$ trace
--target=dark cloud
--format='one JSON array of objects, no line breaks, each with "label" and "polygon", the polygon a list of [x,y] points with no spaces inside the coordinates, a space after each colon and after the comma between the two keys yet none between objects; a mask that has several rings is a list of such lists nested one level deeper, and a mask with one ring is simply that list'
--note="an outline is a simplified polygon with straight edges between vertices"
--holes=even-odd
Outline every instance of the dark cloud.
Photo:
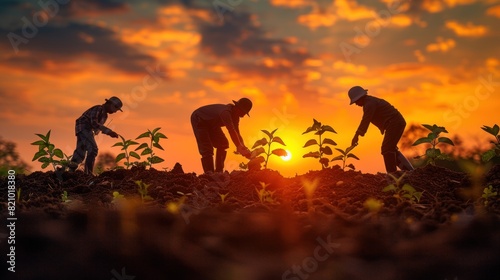
[{"label": "dark cloud", "polygon": [[61,11],[66,15],[70,17],[77,16],[82,16],[102,14],[106,14],[126,12],[130,10],[128,3],[124,0],[71,0]]},{"label": "dark cloud", "polygon": [[[132,47],[122,42],[114,31],[101,27],[92,25],[76,23],[71,23],[64,26],[47,26],[40,28],[34,37],[28,40],[26,44],[22,43],[18,45],[19,50],[19,54],[8,58],[2,62],[16,67],[42,69],[44,60],[52,60],[56,62],[68,62],[77,60],[82,57],[89,58],[101,62],[124,72],[135,73],[143,73],[146,66],[156,65],[154,57],[144,54]],[[9,40],[0,40],[0,49],[14,52]],[[12,32],[19,36],[23,36],[22,28]],[[7,34],[8,30],[0,30],[1,33]]]}]

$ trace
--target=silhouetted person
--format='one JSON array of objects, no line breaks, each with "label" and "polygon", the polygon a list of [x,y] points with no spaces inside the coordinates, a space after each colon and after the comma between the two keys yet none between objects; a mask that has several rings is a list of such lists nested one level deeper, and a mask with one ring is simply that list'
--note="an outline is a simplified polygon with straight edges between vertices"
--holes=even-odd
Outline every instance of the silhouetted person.
[{"label": "silhouetted person", "polygon": [[112,114],[118,111],[121,111],[122,103],[120,99],[116,97],[112,97],[109,99],[105,99],[105,103],[102,105],[95,105],[83,113],[76,121],[75,132],[77,139],[76,147],[68,167],[72,171],[77,169],[79,164],[85,159],[84,172],[92,175],[94,166],[95,159],[98,153],[98,148],[94,136],[101,132],[113,138],[117,138],[118,134],[105,126],[104,125],[105,121],[107,120],[108,114]]},{"label": "silhouetted person", "polygon": [[[217,104],[207,105],[199,108],[194,111],[191,116],[191,122],[201,158],[202,166],[205,173],[214,172],[223,172],[226,155],[226,151],[229,147],[229,143],[221,128],[225,126],[227,129],[231,138],[237,149],[237,152],[248,158],[251,156],[250,150],[245,146],[239,130],[239,120],[246,114],[248,114],[252,107],[252,102],[247,98],[242,98],[237,101],[232,100],[234,104]],[[216,148],[215,163],[214,169],[213,149]]]},{"label": "silhouetted person", "polygon": [[406,121],[398,110],[385,100],[372,96],[368,95],[366,90],[359,86],[354,86],[349,90],[348,94],[350,98],[350,106],[354,103],[359,106],[363,107],[363,116],[360,124],[352,140],[351,145],[357,145],[359,136],[364,136],[370,124],[371,123],[378,127],[384,136],[381,149],[387,173],[392,173],[396,171],[398,166],[402,170],[413,170],[412,166],[400,151],[398,150],[397,145],[404,131],[406,125]]}]

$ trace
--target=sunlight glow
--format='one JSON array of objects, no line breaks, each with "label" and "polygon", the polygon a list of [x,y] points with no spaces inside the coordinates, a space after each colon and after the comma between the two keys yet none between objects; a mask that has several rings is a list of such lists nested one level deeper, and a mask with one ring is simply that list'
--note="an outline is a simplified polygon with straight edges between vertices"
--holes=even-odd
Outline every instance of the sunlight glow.
[{"label": "sunlight glow", "polygon": [[289,161],[291,159],[292,155],[290,151],[286,150],[287,155],[285,156],[280,157],[285,161]]}]

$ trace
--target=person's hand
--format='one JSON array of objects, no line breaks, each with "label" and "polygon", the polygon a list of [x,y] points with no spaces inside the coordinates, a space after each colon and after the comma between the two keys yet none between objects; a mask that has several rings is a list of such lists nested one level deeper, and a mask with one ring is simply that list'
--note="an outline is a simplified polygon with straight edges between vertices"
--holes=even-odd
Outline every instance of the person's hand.
[{"label": "person's hand", "polygon": [[111,137],[114,138],[118,138],[118,134],[116,132],[112,131],[111,131],[107,134]]},{"label": "person's hand", "polygon": [[237,148],[238,153],[239,153],[248,159],[250,159],[251,155],[251,154],[250,150],[246,147],[245,146],[241,146]]},{"label": "person's hand", "polygon": [[358,134],[355,134],[355,135],[352,140],[351,142],[351,146],[354,146],[358,144],[359,137]]}]

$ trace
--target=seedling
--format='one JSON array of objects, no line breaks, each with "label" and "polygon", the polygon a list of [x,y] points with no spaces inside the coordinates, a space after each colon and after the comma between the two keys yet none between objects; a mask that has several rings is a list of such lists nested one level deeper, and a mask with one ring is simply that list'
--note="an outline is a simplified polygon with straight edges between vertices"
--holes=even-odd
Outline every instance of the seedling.
[{"label": "seedling", "polygon": [[[123,152],[117,155],[115,161],[117,163],[123,159],[125,159],[124,166],[125,164],[126,169],[128,169],[133,165],[138,163],[136,162],[131,162],[131,157],[135,158],[140,161],[140,156],[134,151],[128,151],[129,146],[138,145],[139,143],[134,141],[130,139],[129,140],[125,140],[125,138],[120,135],[118,136],[123,140],[120,142],[115,143],[112,147],[119,146]],[[120,167],[116,167],[118,168],[122,168],[121,165]]]},{"label": "seedling", "polygon": [[384,204],[383,202],[377,199],[370,197],[363,203],[363,206],[371,213],[378,213]]},{"label": "seedling", "polygon": [[148,131],[141,134],[136,139],[146,138],[150,138],[150,143],[143,143],[135,149],[135,151],[142,150],[141,156],[145,155],[149,155],[146,162],[150,168],[154,164],[159,163],[165,160],[160,157],[156,156],[153,150],[153,147],[157,148],[161,150],[164,150],[162,146],[159,143],[162,138],[169,139],[165,135],[158,131],[162,128],[158,127],[151,131],[148,128]]},{"label": "seedling", "polygon": [[303,148],[308,147],[314,145],[318,145],[318,151],[310,152],[304,155],[303,154],[303,158],[310,157],[317,158],[322,166],[322,168],[326,168],[329,164],[329,160],[323,155],[332,155],[333,153],[332,149],[328,145],[336,146],[338,144],[331,139],[327,138],[322,139],[323,134],[326,132],[330,132],[337,133],[331,126],[327,125],[323,125],[319,122],[313,118],[313,125],[307,128],[302,134],[306,134],[315,131],[314,135],[318,135],[319,141],[315,139],[311,139],[306,142]]},{"label": "seedling", "polygon": [[223,194],[219,193],[220,199],[221,197],[221,202],[224,203],[225,203],[226,198],[229,194],[229,192],[225,194]]},{"label": "seedling", "polygon": [[494,136],[497,142],[493,141],[489,141],[494,145],[493,148],[487,151],[483,154],[482,154],[481,158],[483,162],[487,162],[489,161],[493,158],[497,156],[500,156],[500,137],[499,133],[500,129],[498,125],[496,123],[493,127],[485,126],[484,125],[481,129]]},{"label": "seedling", "polygon": [[266,203],[275,204],[277,203],[274,198],[273,196],[275,191],[270,191],[265,188],[270,185],[263,182],[260,182],[261,188],[262,189],[257,189],[256,187],[256,191],[259,197],[259,199],[262,204]]},{"label": "seedling", "polygon": [[51,164],[55,170],[58,165],[61,165],[67,161],[61,161],[65,156],[61,149],[56,148],[55,145],[50,142],[50,137],[51,131],[50,129],[46,135],[40,134],[35,134],[42,139],[31,143],[31,145],[35,145],[39,147],[38,152],[36,152],[32,160],[33,161],[37,160],[42,163],[41,168],[42,166],[42,170]]},{"label": "seedling", "polygon": [[346,165],[346,160],[349,158],[353,158],[357,160],[359,160],[359,158],[355,155],[351,153],[350,152],[357,146],[355,145],[348,147],[345,151],[341,149],[337,148],[334,148],[342,154],[340,155],[335,157],[330,161],[334,161],[341,160],[342,162],[342,168],[344,171],[346,167],[351,168],[349,169],[355,170],[355,166],[351,163],[351,164]]},{"label": "seedling", "polygon": [[171,213],[174,214],[179,214],[184,204],[187,197],[185,196],[180,197],[177,201],[170,201],[166,203],[166,210]]},{"label": "seedling", "polygon": [[482,198],[484,199],[484,206],[486,207],[489,203],[491,198],[497,197],[498,193],[497,191],[493,191],[493,187],[491,184],[489,187],[485,187],[483,190]]},{"label": "seedling", "polygon": [[[436,146],[441,143],[448,144],[454,146],[454,144],[452,140],[446,137],[440,137],[440,133],[449,133],[444,127],[437,126],[436,124],[432,125],[423,124],[424,127],[431,131],[427,137],[423,137],[414,142],[411,146],[415,146],[417,145],[427,143],[431,145],[431,147],[427,149],[425,155],[427,157],[427,163],[432,163],[430,164],[435,165],[435,159],[447,159],[446,155],[442,154],[440,149]],[[419,158],[425,156],[422,155],[414,158]]]},{"label": "seedling", "polygon": [[416,202],[419,202],[422,195],[422,192],[417,192],[411,185],[406,183],[401,188],[402,180],[406,174],[404,172],[402,176],[398,178],[391,174],[387,174],[394,180],[395,183],[387,186],[381,191],[386,192],[394,192],[393,198],[394,197],[399,201],[401,202],[406,200],[410,202],[412,204]]},{"label": "seedling", "polygon": [[[253,149],[252,154],[252,161],[264,162],[264,169],[267,169],[269,158],[272,154],[279,156],[286,156],[287,152],[281,148],[275,149],[271,151],[271,143],[278,143],[284,146],[286,146],[281,138],[273,135],[277,129],[270,132],[266,130],[260,130],[267,135],[268,138],[263,138],[256,141],[252,148]],[[267,157],[260,156],[262,153]]]},{"label": "seedling", "polygon": [[16,192],[17,196],[16,200],[18,204],[21,200],[21,188],[18,188]]},{"label": "seedling", "polygon": [[148,190],[150,186],[150,184],[147,184],[145,183],[141,180],[134,181],[138,187],[138,191],[141,197],[142,202],[144,202],[148,200],[153,200],[153,198],[148,195]]},{"label": "seedling", "polygon": [[319,178],[315,178],[313,181],[305,180],[307,179],[302,180],[302,182],[305,194],[307,199],[308,207],[308,211],[311,211],[313,205],[312,198],[313,200],[313,195],[315,191],[319,184]]},{"label": "seedling", "polygon": [[61,194],[61,198],[63,203],[67,203],[71,201],[71,200],[68,199],[68,196],[67,191],[65,191]]},{"label": "seedling", "polygon": [[111,194],[113,194],[113,199],[111,203],[115,204],[119,202],[120,201],[125,199],[124,195],[121,194],[117,191],[115,191]]}]

